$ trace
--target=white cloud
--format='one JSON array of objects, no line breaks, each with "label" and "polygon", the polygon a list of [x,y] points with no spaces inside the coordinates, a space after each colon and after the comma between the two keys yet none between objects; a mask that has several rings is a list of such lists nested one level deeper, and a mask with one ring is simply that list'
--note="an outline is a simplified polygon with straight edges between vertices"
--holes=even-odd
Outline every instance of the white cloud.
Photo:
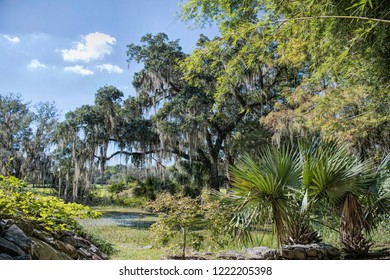
[{"label": "white cloud", "polygon": [[79,61],[88,62],[92,60],[100,59],[107,55],[111,54],[112,47],[116,42],[115,38],[103,33],[95,32],[82,36],[82,42],[76,42],[74,49],[65,49],[61,50],[64,61]]},{"label": "white cloud", "polygon": [[101,64],[96,66],[101,72],[106,71],[109,73],[122,73],[123,71],[123,69],[116,65],[110,64]]},{"label": "white cloud", "polygon": [[94,74],[94,72],[86,68],[83,67],[85,66],[77,65],[76,66],[66,67],[64,69],[65,71],[72,72],[79,74],[83,76],[92,75]]},{"label": "white cloud", "polygon": [[34,59],[26,66],[30,69],[46,68],[47,66],[44,64],[40,62],[38,61],[40,60]]},{"label": "white cloud", "polygon": [[6,39],[10,42],[15,43],[19,43],[20,41],[20,39],[16,36],[10,36],[5,34],[1,36]]}]

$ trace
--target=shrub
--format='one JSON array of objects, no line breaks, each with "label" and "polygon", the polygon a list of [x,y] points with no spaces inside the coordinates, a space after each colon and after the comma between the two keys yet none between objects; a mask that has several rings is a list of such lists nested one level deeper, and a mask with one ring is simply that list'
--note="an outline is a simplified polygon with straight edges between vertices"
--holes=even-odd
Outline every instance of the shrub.
[{"label": "shrub", "polygon": [[75,218],[88,218],[86,217],[96,218],[100,217],[101,213],[92,210],[88,207],[75,203],[66,203],[62,200],[56,197],[35,195],[30,192],[22,193],[0,191],[0,218],[5,219],[9,218],[18,220],[19,219],[25,219],[39,223],[47,230],[65,230],[74,231],[80,229]]},{"label": "shrub", "polygon": [[127,189],[128,188],[126,184],[124,183],[126,182],[120,181],[119,182],[115,182],[109,185],[108,189],[110,193],[117,194]]},{"label": "shrub", "polygon": [[27,186],[27,185],[24,181],[17,178],[13,176],[6,176],[0,175],[0,189],[3,189],[10,192],[17,191],[19,191]]},{"label": "shrub", "polygon": [[157,197],[159,198],[149,204],[150,208],[155,212],[161,213],[160,218],[157,223],[153,224],[151,228],[151,231],[156,241],[165,245],[171,243],[174,248],[181,248],[181,256],[184,260],[187,247],[190,243],[195,249],[198,249],[205,238],[201,235],[193,230],[198,222],[198,217],[201,213],[201,207],[199,200],[188,197],[185,197],[181,195],[172,195],[165,193]]}]

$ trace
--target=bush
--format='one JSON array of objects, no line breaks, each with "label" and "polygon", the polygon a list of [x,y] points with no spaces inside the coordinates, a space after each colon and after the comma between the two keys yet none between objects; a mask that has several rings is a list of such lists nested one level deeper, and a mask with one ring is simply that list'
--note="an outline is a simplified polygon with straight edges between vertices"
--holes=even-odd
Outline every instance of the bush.
[{"label": "bush", "polygon": [[161,180],[161,179],[157,177],[150,176],[141,181],[136,181],[133,183],[134,185],[132,189],[132,192],[135,197],[143,197],[148,199],[149,200],[155,200],[158,195],[162,193],[168,193],[172,195],[176,193],[176,186],[169,180]]},{"label": "bush", "polygon": [[186,249],[190,243],[195,249],[198,249],[205,238],[194,230],[198,222],[198,217],[201,213],[201,206],[198,200],[180,195],[172,195],[165,193],[157,197],[159,198],[149,204],[150,208],[155,212],[161,213],[160,218],[157,223],[153,224],[151,227],[152,234],[155,240],[163,245],[172,244],[174,248],[181,248],[181,257],[185,258]]},{"label": "bush", "polygon": [[19,191],[26,187],[27,187],[27,185],[24,181],[17,178],[13,176],[6,176],[0,175],[0,188],[9,192]]},{"label": "bush", "polygon": [[100,217],[101,213],[92,210],[88,207],[75,203],[66,203],[62,200],[56,197],[35,195],[31,192],[21,193],[0,191],[0,218],[3,219],[17,219],[15,220],[25,219],[36,222],[41,225],[47,230],[65,230],[74,231],[79,229],[79,226],[75,218],[96,218]]},{"label": "bush", "polygon": [[123,181],[118,181],[120,182],[115,182],[109,185],[108,190],[110,192],[114,194],[117,194],[129,188],[128,187]]},{"label": "bush", "polygon": [[131,190],[126,190],[111,196],[111,203],[116,205],[134,208],[142,208],[146,205],[147,201],[147,199],[143,197],[134,197]]}]

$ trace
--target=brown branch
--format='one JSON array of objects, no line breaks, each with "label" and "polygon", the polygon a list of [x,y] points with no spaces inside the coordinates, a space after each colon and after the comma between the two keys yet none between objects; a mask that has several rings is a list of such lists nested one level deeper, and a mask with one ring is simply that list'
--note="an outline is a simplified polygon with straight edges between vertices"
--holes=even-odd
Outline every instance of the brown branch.
[{"label": "brown branch", "polygon": [[[139,151],[131,152],[122,150],[114,152],[114,153],[107,157],[95,155],[93,156],[99,160],[108,161],[114,157],[120,154],[123,154],[129,156],[139,156],[152,154],[157,153],[161,151],[160,149],[151,149],[153,150],[143,151]],[[200,157],[192,156],[181,151],[177,149],[167,149],[170,153],[178,155],[183,158],[189,160],[200,161]]]}]

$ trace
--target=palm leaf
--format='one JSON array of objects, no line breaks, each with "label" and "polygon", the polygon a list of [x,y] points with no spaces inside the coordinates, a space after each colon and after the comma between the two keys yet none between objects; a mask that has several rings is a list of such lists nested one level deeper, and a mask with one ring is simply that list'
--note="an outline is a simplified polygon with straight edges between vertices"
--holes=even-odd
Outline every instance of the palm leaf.
[{"label": "palm leaf", "polygon": [[286,225],[290,209],[289,193],[292,188],[297,188],[299,185],[300,174],[299,155],[296,151],[287,147],[279,148],[272,148],[268,147],[261,152],[257,161],[248,155],[243,156],[237,165],[229,167],[232,185],[232,197],[238,205],[237,214],[233,219],[232,223],[243,232],[247,230],[249,231],[251,226],[256,223],[272,222],[275,234],[280,245],[285,235]]}]

